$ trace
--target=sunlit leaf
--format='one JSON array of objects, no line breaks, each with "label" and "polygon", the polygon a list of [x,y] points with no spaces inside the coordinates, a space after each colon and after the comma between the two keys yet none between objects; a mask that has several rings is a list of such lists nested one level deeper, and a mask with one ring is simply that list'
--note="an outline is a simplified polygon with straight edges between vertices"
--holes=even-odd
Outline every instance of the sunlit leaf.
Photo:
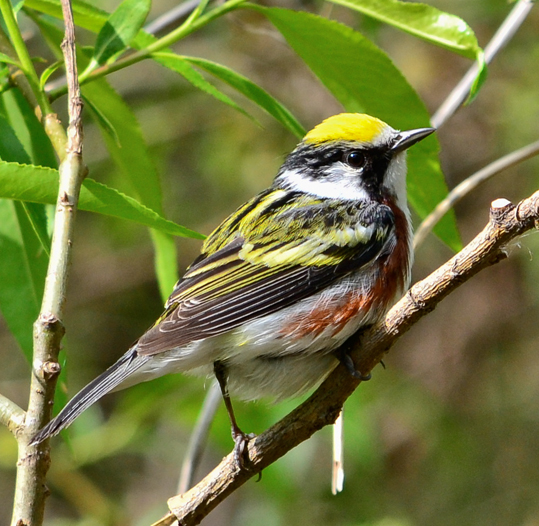
[{"label": "sunlit leaf", "polygon": [[[91,179],[87,178],[84,182],[81,191],[79,206],[81,210],[91,211],[118,218],[125,219],[177,236],[201,239],[205,236],[165,219],[134,199]],[[55,204],[58,190],[58,171],[53,169],[29,165],[25,165],[1,161],[0,166],[0,198],[14,199],[18,200],[48,204]]]},{"label": "sunlit leaf", "polygon": [[100,66],[105,63],[114,55],[128,47],[143,25],[151,6],[151,0],[124,0],[110,16],[101,29],[97,37],[94,54],[92,61]]},{"label": "sunlit leaf", "polygon": [[[74,0],[71,2],[73,11],[75,24],[91,31],[98,33],[106,22],[110,14],[96,7],[90,3],[79,0]],[[28,8],[53,16],[58,19],[63,20],[61,3],[60,0],[25,0],[24,5]]]},{"label": "sunlit leaf", "polygon": [[463,56],[477,61],[479,68],[478,74],[471,91],[470,100],[474,97],[485,79],[487,67],[484,59],[482,50],[473,31],[463,19],[455,15],[445,12],[423,3],[405,2],[398,0],[330,0],[331,2],[342,5],[413,35],[428,42]]},{"label": "sunlit leaf", "polygon": [[151,57],[164,66],[178,73],[194,86],[245,115],[254,120],[248,113],[235,102],[210,83],[195,69],[191,66],[189,62],[182,57],[171,52],[152,53]]},{"label": "sunlit leaf", "polygon": [[476,59],[481,50],[473,31],[464,20],[459,17],[422,3],[408,2],[397,0],[330,0],[331,2],[345,6],[369,16],[381,22],[397,28],[431,43],[471,59]]},{"label": "sunlit leaf", "polygon": [[272,116],[294,135],[299,138],[303,137],[305,130],[287,108],[260,87],[242,75],[227,67],[205,59],[190,57],[182,57],[187,61],[203,69],[231,86],[239,92],[257,104],[268,113]]}]

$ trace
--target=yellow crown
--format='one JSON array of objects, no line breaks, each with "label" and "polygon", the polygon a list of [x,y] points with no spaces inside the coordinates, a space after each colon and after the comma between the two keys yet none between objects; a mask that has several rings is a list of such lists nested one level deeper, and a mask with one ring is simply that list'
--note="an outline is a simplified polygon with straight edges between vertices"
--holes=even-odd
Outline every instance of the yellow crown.
[{"label": "yellow crown", "polygon": [[343,113],[328,118],[307,133],[303,140],[306,142],[316,144],[327,142],[344,140],[370,143],[389,125],[374,117],[365,114],[353,113]]}]

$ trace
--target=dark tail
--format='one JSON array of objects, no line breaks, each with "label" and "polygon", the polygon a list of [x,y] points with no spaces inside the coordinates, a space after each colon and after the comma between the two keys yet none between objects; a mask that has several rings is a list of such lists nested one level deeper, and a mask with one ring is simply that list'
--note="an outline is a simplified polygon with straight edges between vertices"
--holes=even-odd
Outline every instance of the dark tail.
[{"label": "dark tail", "polygon": [[136,348],[132,348],[115,363],[99,376],[91,382],[72,398],[57,416],[38,432],[31,441],[31,445],[37,444],[50,437],[55,435],[68,426],[86,409],[106,394],[111,391],[143,365],[151,357],[145,356],[139,356],[136,351]]}]

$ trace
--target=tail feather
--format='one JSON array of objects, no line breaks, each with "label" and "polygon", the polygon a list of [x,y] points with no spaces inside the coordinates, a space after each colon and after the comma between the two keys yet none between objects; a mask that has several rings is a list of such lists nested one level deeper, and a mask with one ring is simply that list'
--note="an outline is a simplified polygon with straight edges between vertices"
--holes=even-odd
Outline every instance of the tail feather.
[{"label": "tail feather", "polygon": [[139,356],[136,351],[136,348],[133,348],[123,356],[103,373],[87,385],[71,399],[58,415],[52,420],[35,435],[31,441],[31,445],[37,444],[50,437],[55,435],[68,426],[85,410],[94,403],[116,387],[148,361],[149,357],[145,356]]}]

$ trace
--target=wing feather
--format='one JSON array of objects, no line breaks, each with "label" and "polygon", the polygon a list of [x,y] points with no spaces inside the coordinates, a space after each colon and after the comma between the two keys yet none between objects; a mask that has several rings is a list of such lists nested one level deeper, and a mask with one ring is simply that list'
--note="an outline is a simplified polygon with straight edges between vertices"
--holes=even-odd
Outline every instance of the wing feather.
[{"label": "wing feather", "polygon": [[[285,199],[281,190],[255,197],[256,206],[248,204],[239,209],[240,219],[232,216],[207,239],[201,256],[196,260],[176,286],[166,305],[166,311],[156,324],[143,335],[136,346],[139,355],[152,355],[199,340],[224,333],[252,320],[280,310],[322,290],[340,278],[370,262],[393,242],[393,215],[387,206],[379,205],[367,214],[364,205],[348,206],[345,210],[336,203],[333,207],[314,198],[296,200],[292,211],[289,193]],[[349,214],[345,217],[327,219],[328,212]],[[294,239],[289,242],[285,241],[291,230],[290,220],[293,220]],[[315,256],[318,265],[305,264]],[[340,224],[353,225],[339,231]],[[229,231],[232,224],[234,232]]]}]

